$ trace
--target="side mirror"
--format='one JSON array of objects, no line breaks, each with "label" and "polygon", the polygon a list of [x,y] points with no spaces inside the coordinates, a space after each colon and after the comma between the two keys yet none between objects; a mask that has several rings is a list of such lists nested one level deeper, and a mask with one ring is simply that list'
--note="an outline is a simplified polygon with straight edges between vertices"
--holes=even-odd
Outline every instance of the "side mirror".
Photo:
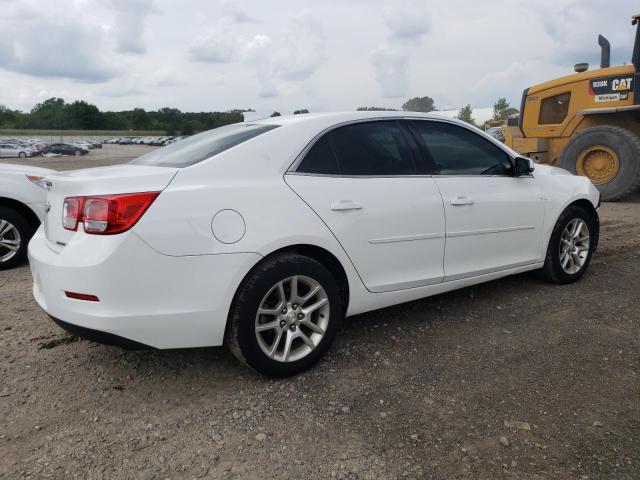
[{"label": "side mirror", "polygon": [[516,157],[514,161],[514,176],[522,176],[527,175],[533,172],[535,168],[535,165],[532,159],[524,157]]}]

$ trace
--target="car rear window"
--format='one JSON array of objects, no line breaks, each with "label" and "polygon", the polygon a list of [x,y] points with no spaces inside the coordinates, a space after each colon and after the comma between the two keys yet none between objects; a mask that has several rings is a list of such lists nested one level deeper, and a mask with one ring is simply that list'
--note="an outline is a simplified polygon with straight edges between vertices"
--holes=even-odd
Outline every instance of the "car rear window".
[{"label": "car rear window", "polygon": [[238,123],[217,128],[201,133],[143,155],[128,163],[136,165],[163,166],[181,168],[195,164],[262,134],[278,127],[278,125],[270,125]]}]

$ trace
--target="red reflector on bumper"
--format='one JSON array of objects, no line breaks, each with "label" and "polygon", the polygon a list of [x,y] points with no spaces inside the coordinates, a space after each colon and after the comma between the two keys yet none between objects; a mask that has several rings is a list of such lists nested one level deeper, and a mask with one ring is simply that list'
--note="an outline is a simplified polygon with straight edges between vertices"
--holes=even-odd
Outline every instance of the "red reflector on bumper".
[{"label": "red reflector on bumper", "polygon": [[95,302],[99,302],[98,296],[87,294],[78,293],[66,291],[65,292],[66,297],[79,300],[90,301]]}]

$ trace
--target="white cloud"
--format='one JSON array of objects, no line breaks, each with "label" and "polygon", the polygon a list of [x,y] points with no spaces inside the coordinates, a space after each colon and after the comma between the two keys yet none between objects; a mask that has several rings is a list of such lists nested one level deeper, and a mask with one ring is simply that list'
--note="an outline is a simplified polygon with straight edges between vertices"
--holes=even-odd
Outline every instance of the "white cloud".
[{"label": "white cloud", "polygon": [[391,32],[392,38],[403,40],[415,40],[429,32],[431,23],[431,16],[427,6],[427,2],[421,1],[405,1],[386,6],[383,11],[384,22]]},{"label": "white cloud", "polygon": [[114,57],[108,53],[108,38],[104,31],[98,27],[93,18],[87,18],[85,22],[79,22],[76,13],[80,15],[74,3],[66,0],[61,0],[57,9],[50,11],[34,8],[30,5],[15,1],[2,3],[2,14],[0,14],[0,31],[4,35],[0,46],[0,68],[37,77],[60,77],[86,82],[100,82],[115,77],[120,71]]},{"label": "white cloud", "polygon": [[494,0],[490,2],[406,0],[328,0],[321,2],[238,0],[191,0],[182,3],[169,0],[0,0],[0,103],[13,108],[29,109],[44,96],[59,96],[68,100],[85,99],[105,109],[176,107],[186,111],[221,110],[250,106],[257,110],[289,112],[306,106],[313,110],[343,110],[369,105],[399,108],[408,97],[430,95],[438,106],[472,104],[474,108],[489,106],[501,95],[517,106],[524,88],[559,75],[571,73],[574,62],[589,61],[594,68],[599,62],[598,32],[611,40],[613,65],[630,61],[634,33],[627,0]]},{"label": "white cloud", "polygon": [[112,31],[116,34],[117,46],[117,51],[121,53],[132,54],[144,54],[146,50],[144,39],[145,23],[146,19],[149,15],[161,13],[155,3],[155,0],[108,0],[108,5],[115,13],[115,24]]},{"label": "white cloud", "polygon": [[197,36],[192,43],[189,49],[189,53],[190,57],[193,61],[209,63],[229,63],[240,48],[240,40],[234,31],[232,22],[226,18],[222,18],[216,22],[214,26],[205,33]]},{"label": "white cloud", "polygon": [[382,96],[389,98],[402,97],[406,95],[408,84],[408,77],[407,72],[409,60],[408,56],[397,49],[386,47],[380,47],[371,54],[372,61],[375,71],[375,77],[380,87]]}]

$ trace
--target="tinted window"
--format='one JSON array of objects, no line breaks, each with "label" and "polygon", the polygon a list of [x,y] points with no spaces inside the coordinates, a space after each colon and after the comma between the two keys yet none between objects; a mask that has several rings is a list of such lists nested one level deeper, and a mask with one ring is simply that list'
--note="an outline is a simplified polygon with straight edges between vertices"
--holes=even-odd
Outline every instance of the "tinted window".
[{"label": "tinted window", "polygon": [[330,133],[320,138],[307,153],[297,170],[300,172],[319,174],[339,174],[340,172],[330,139]]},{"label": "tinted window", "polygon": [[539,124],[559,124],[563,122],[567,116],[570,99],[570,93],[565,93],[544,99],[541,103],[539,117]]},{"label": "tinted window", "polygon": [[189,138],[154,151],[132,160],[129,164],[176,167],[180,168],[188,166],[204,160],[268,131],[278,127],[277,125],[266,125],[239,123],[213,129],[190,137]]},{"label": "tinted window", "polygon": [[426,148],[425,154],[435,165],[436,173],[443,175],[477,175],[481,174],[496,175],[505,175],[509,173],[510,167],[509,157],[505,152],[477,133],[459,126],[443,122],[413,121],[412,123],[416,129],[419,136],[423,141],[423,148]]}]

